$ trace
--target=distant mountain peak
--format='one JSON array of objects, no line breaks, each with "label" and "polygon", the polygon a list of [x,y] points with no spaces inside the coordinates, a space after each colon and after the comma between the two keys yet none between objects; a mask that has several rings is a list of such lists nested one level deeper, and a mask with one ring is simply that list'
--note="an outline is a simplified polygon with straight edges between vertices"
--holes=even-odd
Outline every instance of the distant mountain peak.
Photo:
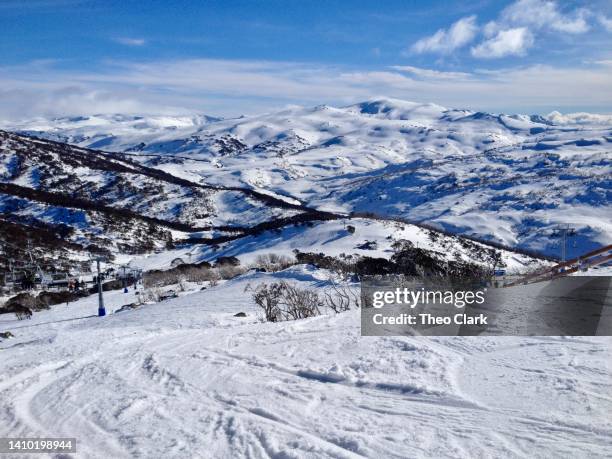
[{"label": "distant mountain peak", "polygon": [[384,97],[365,101],[345,107],[349,111],[358,113],[363,115],[386,119],[393,119],[406,120],[415,117],[420,117],[424,116],[435,118],[439,118],[447,109],[444,107],[431,103],[422,103]]}]

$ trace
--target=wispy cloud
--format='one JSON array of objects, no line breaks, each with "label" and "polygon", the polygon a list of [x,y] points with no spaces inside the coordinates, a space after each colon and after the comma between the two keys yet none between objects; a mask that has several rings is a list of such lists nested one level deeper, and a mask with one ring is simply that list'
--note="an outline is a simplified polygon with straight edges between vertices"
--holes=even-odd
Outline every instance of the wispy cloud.
[{"label": "wispy cloud", "polygon": [[513,28],[505,30],[500,30],[496,35],[489,39],[472,48],[471,52],[474,57],[483,58],[498,58],[510,55],[524,55],[529,47],[533,46],[533,36],[529,30],[524,26],[519,28]]},{"label": "wispy cloud", "polygon": [[443,71],[428,69],[412,66],[402,65],[404,66],[392,66],[391,69],[412,74],[416,77],[432,79],[449,80],[468,79],[472,77],[472,74],[464,72],[457,72]]},{"label": "wispy cloud", "polygon": [[478,29],[476,25],[476,16],[472,15],[467,17],[462,18],[451,25],[448,30],[440,29],[434,34],[428,37],[423,38],[419,40],[411,46],[411,51],[417,53],[424,53],[429,52],[447,54],[470,43],[474,38]]},{"label": "wispy cloud", "polygon": [[113,40],[118,43],[128,46],[136,46],[134,47],[143,46],[148,42],[146,40],[142,38],[126,37],[115,37]]},{"label": "wispy cloud", "polygon": [[342,105],[381,96],[426,102],[433,102],[448,106],[492,111],[539,112],[553,110],[589,110],[609,112],[612,102],[612,85],[609,78],[612,67],[608,61],[600,61],[581,68],[561,68],[549,66],[536,66],[466,72],[445,72],[411,66],[386,67],[376,70],[362,70],[295,62],[192,59],[188,60],[137,62],[109,62],[90,72],[65,71],[52,62],[0,68],[0,119],[11,119],[58,115],[102,113],[182,113],[194,111],[227,116],[258,113],[275,109],[289,104],[312,105],[323,103]]},{"label": "wispy cloud", "polygon": [[578,34],[587,32],[590,27],[587,22],[587,18],[590,14],[589,10],[585,8],[578,8],[567,13],[562,13],[555,1],[547,0],[518,0],[505,8],[500,15],[500,24],[504,24],[524,26],[530,27],[536,29],[547,29],[570,34]]},{"label": "wispy cloud", "polygon": [[609,32],[612,32],[612,18],[609,18],[603,14],[602,14],[598,16],[598,20],[603,27]]}]

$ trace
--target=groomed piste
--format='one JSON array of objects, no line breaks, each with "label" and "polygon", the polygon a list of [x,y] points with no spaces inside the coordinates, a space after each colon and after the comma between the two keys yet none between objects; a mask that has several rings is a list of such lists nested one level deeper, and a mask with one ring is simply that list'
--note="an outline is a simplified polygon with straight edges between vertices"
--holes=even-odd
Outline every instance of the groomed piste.
[{"label": "groomed piste", "polygon": [[[301,265],[275,273],[248,273],[204,290],[188,289],[177,298],[116,313],[123,304],[134,301],[135,293],[105,292],[108,317],[98,318],[96,295],[36,313],[31,320],[18,321],[7,315],[0,317],[0,330],[11,330],[15,337],[0,342],[0,436],[76,436],[79,456],[96,458],[159,457],[350,458],[375,457],[606,457],[612,446],[610,349],[612,338],[557,337],[539,338],[440,338],[360,337],[359,310],[279,323],[262,322],[247,285],[284,280],[303,287],[324,288],[329,282],[330,273]],[[245,312],[247,317],[233,317],[237,312]]]}]

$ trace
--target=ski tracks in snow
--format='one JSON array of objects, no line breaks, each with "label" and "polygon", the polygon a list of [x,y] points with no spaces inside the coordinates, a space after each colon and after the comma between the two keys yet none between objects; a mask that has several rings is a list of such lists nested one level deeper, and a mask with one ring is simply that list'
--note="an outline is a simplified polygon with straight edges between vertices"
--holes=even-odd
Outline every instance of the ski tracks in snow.
[{"label": "ski tracks in snow", "polygon": [[133,322],[143,311],[107,319],[108,327],[99,327],[93,318],[53,332],[56,339],[48,341],[37,332],[24,338],[24,346],[13,346],[2,351],[0,390],[0,436],[77,436],[78,447],[85,457],[202,457],[292,458],[315,457],[351,458],[364,457],[537,457],[540,451],[563,457],[603,457],[612,445],[609,413],[612,408],[609,359],[612,343],[603,339],[435,338],[360,338],[358,312],[283,324],[237,323],[230,326],[185,326],[182,321],[192,314],[209,314],[197,306],[166,322],[151,315],[145,326],[135,327]]},{"label": "ski tracks in snow", "polygon": [[[542,451],[556,451],[560,457],[605,457],[612,446],[612,421],[608,414],[612,411],[612,374],[610,370],[610,352],[612,341],[607,337],[590,338],[572,337],[502,338],[483,339],[475,338],[463,338],[463,342],[473,346],[472,354],[457,371],[455,377],[460,391],[497,414],[502,423],[505,437],[512,442],[519,455],[528,455],[530,443]],[[546,453],[534,451],[529,455],[545,457]],[[457,339],[457,344],[461,345],[461,340]]]}]

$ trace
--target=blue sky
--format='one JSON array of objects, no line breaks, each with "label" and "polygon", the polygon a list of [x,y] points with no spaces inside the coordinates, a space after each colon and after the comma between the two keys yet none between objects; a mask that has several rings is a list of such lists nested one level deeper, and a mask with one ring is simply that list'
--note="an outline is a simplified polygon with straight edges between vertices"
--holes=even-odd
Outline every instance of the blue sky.
[{"label": "blue sky", "polygon": [[612,112],[612,2],[604,1],[515,0],[511,1],[270,1],[152,1],[0,0],[0,119],[104,112],[177,113],[194,111],[227,116],[268,111],[289,105],[346,104],[366,99],[385,96],[479,110],[538,113],[578,111]]}]

